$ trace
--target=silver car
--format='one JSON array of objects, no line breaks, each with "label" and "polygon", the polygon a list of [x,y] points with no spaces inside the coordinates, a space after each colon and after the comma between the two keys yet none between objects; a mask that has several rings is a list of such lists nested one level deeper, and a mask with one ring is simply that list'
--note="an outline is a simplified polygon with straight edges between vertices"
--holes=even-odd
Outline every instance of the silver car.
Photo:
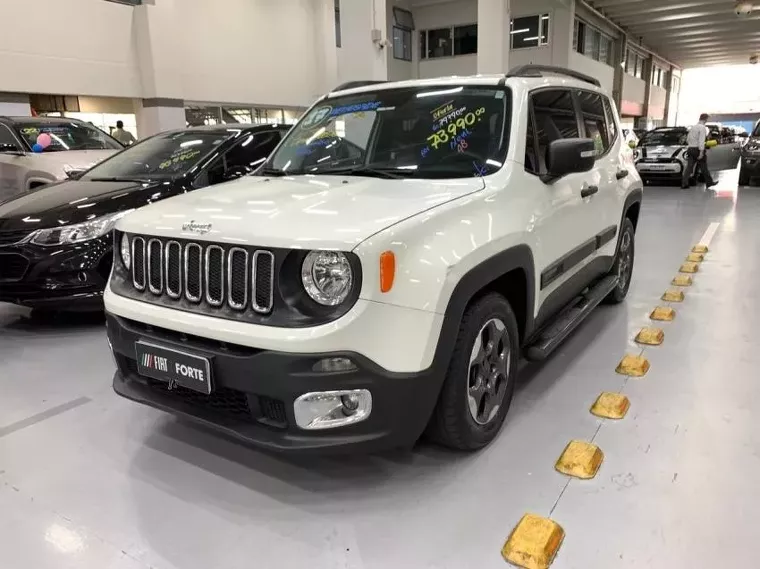
[{"label": "silver car", "polygon": [[[686,155],[688,127],[661,127],[647,132],[640,139],[634,150],[634,160],[637,170],[645,183],[654,183],[681,182],[683,170],[687,167],[688,160]],[[712,175],[721,170],[730,170],[736,168],[740,155],[740,145],[735,142],[722,142],[711,135],[708,139],[707,164]]]},{"label": "silver car", "polygon": [[65,179],[73,174],[80,173],[123,148],[121,144],[103,131],[86,122],[69,118],[25,117],[0,117],[0,202],[40,186]]}]

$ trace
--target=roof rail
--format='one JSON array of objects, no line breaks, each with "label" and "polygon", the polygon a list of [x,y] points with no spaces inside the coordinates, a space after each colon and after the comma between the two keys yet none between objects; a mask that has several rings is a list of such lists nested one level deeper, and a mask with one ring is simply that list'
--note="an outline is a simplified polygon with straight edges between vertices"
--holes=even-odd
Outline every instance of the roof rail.
[{"label": "roof rail", "polygon": [[600,81],[588,75],[566,68],[556,66],[528,64],[515,67],[507,73],[506,77],[542,77],[544,73],[549,73],[568,76],[582,81],[590,83],[598,87],[602,87]]},{"label": "roof rail", "polygon": [[350,81],[339,85],[330,92],[340,91],[350,89],[362,87],[381,83],[385,83],[388,81],[378,80],[363,80],[359,81]]}]

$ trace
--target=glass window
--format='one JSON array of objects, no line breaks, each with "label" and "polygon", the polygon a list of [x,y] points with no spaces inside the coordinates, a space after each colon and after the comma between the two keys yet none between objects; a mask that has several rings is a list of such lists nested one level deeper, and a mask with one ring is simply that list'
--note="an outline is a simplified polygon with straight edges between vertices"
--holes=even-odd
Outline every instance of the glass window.
[{"label": "glass window", "polygon": [[607,37],[601,34],[600,38],[599,49],[599,56],[598,61],[610,65],[611,50],[611,40]]},{"label": "glass window", "polygon": [[594,141],[595,149],[598,155],[604,154],[608,150],[610,145],[609,132],[607,128],[605,111],[601,95],[597,93],[580,90],[577,93],[578,100],[580,105],[586,138],[590,138]]},{"label": "glass window", "polygon": [[274,130],[269,132],[250,134],[246,136],[237,144],[221,156],[209,167],[206,175],[201,175],[196,182],[196,187],[215,184],[234,179],[252,172],[261,165],[276,147],[281,138],[280,132]]},{"label": "glass window", "polygon": [[576,138],[580,136],[578,128],[578,121],[570,90],[563,89],[548,89],[536,92],[531,95],[531,99],[535,120],[535,135],[537,143],[538,161],[541,174],[546,170],[544,162],[549,144],[554,141],[566,138]]},{"label": "glass window", "polygon": [[616,122],[615,115],[612,104],[607,97],[603,97],[603,101],[606,118],[609,144],[610,146],[614,143],[618,136],[619,128]]},{"label": "glass window", "polygon": [[456,178],[490,174],[498,170],[506,157],[511,109],[510,91],[494,87],[448,86],[443,88],[423,87],[383,90],[329,99],[329,104],[318,105],[299,121],[267,163],[262,173],[271,175],[278,172],[291,175],[339,173],[383,177]]},{"label": "glass window", "polygon": [[[18,143],[9,128],[3,124],[0,124],[0,144],[7,144],[12,145],[18,147]],[[17,150],[21,150],[20,148]]]},{"label": "glass window", "polygon": [[462,26],[456,26],[454,29],[454,55],[464,55],[477,53],[477,24]]},{"label": "glass window", "polygon": [[73,150],[122,149],[122,145],[104,132],[87,123],[83,122],[62,119],[58,120],[40,120],[31,119],[21,123],[16,123],[16,129],[22,140],[32,149],[39,142],[37,138],[44,134],[48,135],[41,151],[44,153]]},{"label": "glass window", "polygon": [[651,145],[680,146],[686,145],[688,130],[684,128],[676,128],[670,129],[667,128],[663,129],[652,130],[644,134],[640,139],[639,146]]},{"label": "glass window", "polygon": [[221,130],[217,132],[187,131],[164,133],[143,140],[97,165],[86,173],[85,179],[158,179],[171,179],[186,173],[232,135],[231,131]]},{"label": "glass window", "polygon": [[511,48],[516,49],[536,47],[548,44],[549,20],[549,14],[540,15],[515,18],[511,20],[510,26]]},{"label": "glass window", "polygon": [[574,21],[573,40],[573,50],[580,53],[584,53],[578,47],[584,45],[583,35],[585,31],[585,24],[581,22],[576,18]]},{"label": "glass window", "polygon": [[435,58],[451,56],[453,54],[452,45],[452,28],[442,28],[442,29],[427,30],[427,45],[426,58]]},{"label": "glass window", "polygon": [[340,0],[334,0],[335,23],[335,27],[336,47],[341,47],[341,29],[340,6]]},{"label": "glass window", "polygon": [[395,25],[403,29],[410,30],[415,30],[414,21],[412,12],[398,7],[393,7],[393,12]]},{"label": "glass window", "polygon": [[393,54],[394,58],[406,61],[412,61],[412,49],[411,44],[412,38],[412,34],[411,30],[405,29],[399,27],[393,26],[392,30],[393,36]]}]

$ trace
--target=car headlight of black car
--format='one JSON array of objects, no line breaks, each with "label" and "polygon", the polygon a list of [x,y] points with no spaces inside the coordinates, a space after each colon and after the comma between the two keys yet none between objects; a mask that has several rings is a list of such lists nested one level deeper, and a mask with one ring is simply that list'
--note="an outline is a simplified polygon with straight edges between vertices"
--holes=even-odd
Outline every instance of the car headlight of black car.
[{"label": "car headlight of black car", "polygon": [[81,223],[58,227],[38,230],[32,234],[30,241],[36,245],[47,246],[55,246],[79,243],[101,237],[109,233],[113,228],[117,220],[127,214],[130,210],[95,218]]},{"label": "car headlight of black car", "polygon": [[302,283],[305,290],[311,299],[323,306],[336,306],[345,301],[352,289],[354,279],[352,267],[346,255],[340,252],[332,251],[313,251],[308,253],[303,262],[301,272]]},{"label": "car headlight of black car", "polygon": [[760,143],[748,143],[744,148],[744,152],[748,154],[760,154]]}]

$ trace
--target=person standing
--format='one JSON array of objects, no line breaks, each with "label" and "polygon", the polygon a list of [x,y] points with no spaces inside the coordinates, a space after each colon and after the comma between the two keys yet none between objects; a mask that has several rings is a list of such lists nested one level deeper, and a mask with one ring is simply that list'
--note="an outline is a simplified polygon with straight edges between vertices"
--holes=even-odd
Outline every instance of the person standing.
[{"label": "person standing", "polygon": [[707,189],[717,184],[713,179],[708,169],[706,157],[706,142],[708,133],[708,129],[706,123],[709,118],[708,114],[704,113],[699,116],[699,122],[691,127],[688,132],[687,139],[687,164],[682,175],[682,189],[689,189],[689,180],[692,174],[697,178],[700,172],[702,173]]},{"label": "person standing", "polygon": [[112,132],[112,136],[121,143],[125,146],[131,145],[136,142],[135,137],[128,131],[124,130],[124,125],[122,120],[118,120],[116,124],[116,129]]}]

